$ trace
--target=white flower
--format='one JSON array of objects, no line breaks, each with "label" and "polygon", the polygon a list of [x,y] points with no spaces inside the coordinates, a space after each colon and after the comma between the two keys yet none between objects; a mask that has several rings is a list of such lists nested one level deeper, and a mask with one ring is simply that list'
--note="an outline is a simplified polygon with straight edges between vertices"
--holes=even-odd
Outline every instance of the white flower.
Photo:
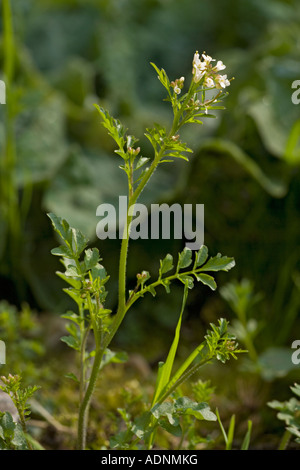
[{"label": "white flower", "polygon": [[217,81],[217,88],[225,88],[230,85],[230,81],[227,79],[227,75],[219,75],[216,77]]},{"label": "white flower", "polygon": [[177,85],[174,86],[174,91],[176,94],[180,94],[181,92],[181,88]]},{"label": "white flower", "polygon": [[199,54],[197,50],[196,53],[194,55],[193,62],[193,66],[196,68],[198,68],[201,63],[199,56]]},{"label": "white flower", "polygon": [[206,66],[210,64],[211,61],[215,61],[215,59],[212,59],[212,57],[208,55],[202,54],[202,57]]},{"label": "white flower", "polygon": [[205,73],[205,70],[201,70],[198,68],[194,68],[193,72],[194,76],[194,82],[197,83],[201,80]]},{"label": "white flower", "polygon": [[196,51],[195,55],[194,53],[193,64],[193,68],[194,82],[197,83],[199,82],[204,75],[206,71],[207,64],[204,62],[200,60],[200,57],[198,51]]},{"label": "white flower", "polygon": [[214,68],[214,70],[219,71],[224,70],[226,67],[221,60],[219,60]]},{"label": "white flower", "polygon": [[207,77],[206,76],[205,81],[204,83],[207,88],[211,88],[215,87],[215,85],[214,81],[211,77]]}]

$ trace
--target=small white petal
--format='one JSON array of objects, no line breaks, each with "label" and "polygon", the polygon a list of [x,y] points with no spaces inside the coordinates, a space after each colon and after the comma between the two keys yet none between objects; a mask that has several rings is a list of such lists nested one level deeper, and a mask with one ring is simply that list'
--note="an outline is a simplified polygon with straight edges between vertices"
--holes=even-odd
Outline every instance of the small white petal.
[{"label": "small white petal", "polygon": [[215,59],[212,59],[212,57],[208,55],[202,54],[202,59],[203,57],[204,61],[206,64],[207,66],[211,61],[215,61]]},{"label": "small white petal", "polygon": [[227,67],[223,64],[223,62],[219,60],[216,65],[215,68],[217,71],[223,70]]},{"label": "small white petal", "polygon": [[205,86],[208,88],[212,88],[216,85],[215,84],[212,78],[208,77],[206,77],[205,82]]},{"label": "small white petal", "polygon": [[204,75],[205,71],[203,71],[198,68],[194,68],[193,72],[194,76],[194,82],[197,83],[199,82]]},{"label": "small white petal", "polygon": [[218,75],[217,78],[218,84],[218,88],[221,87],[221,88],[225,88],[230,85],[230,81],[227,79],[227,75]]}]

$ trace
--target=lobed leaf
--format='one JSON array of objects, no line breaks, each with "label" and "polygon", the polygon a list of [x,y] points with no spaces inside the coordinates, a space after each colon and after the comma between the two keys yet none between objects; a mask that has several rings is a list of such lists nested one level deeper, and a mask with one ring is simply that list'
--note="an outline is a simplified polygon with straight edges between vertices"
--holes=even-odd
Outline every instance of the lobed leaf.
[{"label": "lobed leaf", "polygon": [[183,269],[189,266],[192,262],[192,250],[186,247],[185,247],[183,251],[180,254],[179,252],[177,268],[177,272],[181,269]]},{"label": "lobed leaf", "polygon": [[97,264],[100,258],[98,249],[96,248],[92,248],[94,249],[89,249],[85,250],[84,263],[86,270],[89,270],[95,267]]},{"label": "lobed leaf", "polygon": [[222,256],[219,252],[215,257],[210,258],[200,270],[201,271],[218,271],[222,270],[223,271],[227,271],[231,269],[231,268],[235,266],[235,262],[233,258],[230,258],[226,256]]},{"label": "lobed leaf", "polygon": [[167,254],[165,258],[162,260],[160,262],[159,276],[161,279],[161,276],[167,272],[168,272],[174,267],[173,264],[173,256],[169,254]]}]

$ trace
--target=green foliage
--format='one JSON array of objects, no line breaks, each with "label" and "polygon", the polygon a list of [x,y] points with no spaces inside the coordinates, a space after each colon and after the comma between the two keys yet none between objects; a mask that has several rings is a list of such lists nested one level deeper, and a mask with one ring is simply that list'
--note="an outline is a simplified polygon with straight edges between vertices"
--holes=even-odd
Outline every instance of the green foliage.
[{"label": "green foliage", "polygon": [[26,420],[27,422],[29,420],[31,412],[28,402],[33,395],[40,387],[36,386],[23,387],[21,383],[22,380],[20,376],[16,375],[14,376],[9,373],[8,377],[1,376],[2,385],[0,385],[0,390],[9,395],[18,412],[22,434],[18,425],[14,423],[13,419],[9,413],[1,413],[0,438],[4,441],[3,445],[9,446],[6,448],[11,448],[12,444],[17,449],[22,449],[27,448],[32,450],[32,445],[30,440],[27,436]]},{"label": "green foliage", "polygon": [[[78,308],[78,312],[69,311],[65,314],[61,316],[71,322],[66,326],[69,336],[64,336],[60,339],[70,347],[83,355],[83,361],[91,361],[94,354],[92,350],[88,354],[85,350],[88,335],[92,328],[97,348],[102,345],[103,335],[108,332],[108,329],[111,322],[110,316],[111,310],[104,307],[107,294],[105,285],[109,278],[104,267],[100,263],[101,259],[97,248],[87,248],[88,241],[82,233],[77,229],[71,228],[66,220],[49,213],[48,215],[56,232],[57,232],[64,244],[51,250],[52,254],[56,256],[60,256],[62,262],[65,267],[65,273],[59,272],[56,273],[70,285],[63,290],[76,302]],[[104,362],[107,363],[116,359],[113,353],[108,350],[105,354],[106,358]],[[80,378],[84,382],[85,378]]]},{"label": "green foliage", "polygon": [[[227,322],[223,319],[219,320],[219,326],[211,324],[211,329],[207,331],[205,339],[188,357],[172,376],[172,371],[179,339],[182,313],[185,305],[187,290],[186,286],[182,309],[172,345],[165,363],[160,363],[154,392],[151,405],[147,411],[133,421],[126,414],[124,418],[127,428],[126,432],[122,431],[111,439],[112,448],[123,449],[135,448],[140,441],[144,441],[147,448],[151,448],[154,442],[157,431],[160,427],[174,436],[183,438],[187,422],[190,426],[194,426],[189,417],[193,417],[197,420],[216,421],[217,417],[211,410],[207,402],[199,400],[195,401],[188,397],[182,396],[175,397],[179,387],[204,365],[214,360],[219,360],[224,363],[232,357],[236,359],[238,353],[245,352],[239,349],[234,337],[227,333]],[[212,392],[207,383],[199,382],[193,386],[194,395],[199,399],[204,395],[207,399]],[[244,448],[248,446],[249,432],[245,438]],[[190,439],[196,439],[190,431]]]},{"label": "green foliage", "polygon": [[0,385],[0,389],[9,395],[17,409],[18,409],[19,415],[23,415],[25,420],[29,419],[30,413],[29,406],[27,402],[32,396],[40,387],[34,386],[30,386],[26,388],[21,388],[21,377],[16,375],[12,376],[10,373],[8,377],[2,376],[1,375],[1,379],[4,385]]},{"label": "green foliage", "polygon": [[19,423],[15,423],[10,413],[6,412],[0,412],[0,450],[28,450],[28,446],[20,425]]},{"label": "green foliage", "polygon": [[[228,450],[232,450],[235,428],[235,415],[232,415],[229,425],[228,432],[226,432],[222,423],[218,410],[216,410],[217,417],[220,428],[225,442],[225,449]],[[248,450],[250,443],[251,434],[252,430],[252,421],[248,419],[248,426],[247,431],[244,437],[243,441],[241,445],[240,450]]]},{"label": "green foliage", "polygon": [[[189,288],[187,289],[193,289],[195,279],[214,290],[218,287],[213,276],[204,273],[207,272],[228,271],[236,265],[234,259],[229,257],[218,254],[207,261],[208,254],[208,250],[206,246],[202,246],[195,254],[193,259],[193,251],[185,246],[183,251],[178,254],[178,259],[175,273],[168,276],[163,276],[174,268],[173,255],[167,254],[164,259],[160,261],[159,275],[157,281],[150,284],[146,284],[151,275],[146,271],[137,275],[138,281],[135,291],[131,291],[128,303],[130,307],[138,298],[143,297],[146,292],[150,292],[154,296],[156,296],[156,290],[159,285],[163,285],[168,294],[170,290],[171,281],[178,280]],[[186,270],[192,264],[192,269]]]},{"label": "green foliage", "polygon": [[46,353],[46,348],[42,338],[42,328],[35,311],[34,313],[27,304],[24,303],[20,311],[14,306],[5,301],[0,301],[0,338],[5,342],[9,357],[8,365],[1,365],[2,373],[10,372],[21,373],[23,378],[27,380],[40,380],[41,375],[47,374],[47,366],[44,362],[44,358]]},{"label": "green foliage", "polygon": [[300,385],[295,382],[294,386],[290,386],[291,390],[295,396],[285,401],[281,402],[277,400],[273,400],[268,403],[268,406],[278,411],[277,416],[278,420],[284,421],[286,428],[286,433],[283,438],[279,448],[283,449],[286,447],[291,436],[293,436],[296,443],[300,444],[300,420],[299,416],[300,408]]}]

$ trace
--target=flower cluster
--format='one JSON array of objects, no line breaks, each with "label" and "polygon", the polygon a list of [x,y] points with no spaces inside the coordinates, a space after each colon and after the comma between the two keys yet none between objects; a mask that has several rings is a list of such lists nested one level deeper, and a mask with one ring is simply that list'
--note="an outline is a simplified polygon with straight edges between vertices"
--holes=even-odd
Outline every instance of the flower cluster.
[{"label": "flower cluster", "polygon": [[184,85],[184,82],[185,78],[183,77],[179,78],[181,79],[176,79],[176,80],[171,82],[170,84],[173,88],[175,93],[178,94],[180,94],[182,89]]},{"label": "flower cluster", "polygon": [[204,78],[204,86],[208,88],[216,88],[220,89],[225,88],[230,85],[230,81],[227,79],[227,75],[220,75],[218,71],[224,70],[226,67],[221,60],[217,61],[216,65],[214,66],[211,64],[216,60],[208,55],[202,54],[201,59],[200,58],[198,51],[194,54],[193,63],[193,79],[195,83],[201,82],[199,81]]}]

